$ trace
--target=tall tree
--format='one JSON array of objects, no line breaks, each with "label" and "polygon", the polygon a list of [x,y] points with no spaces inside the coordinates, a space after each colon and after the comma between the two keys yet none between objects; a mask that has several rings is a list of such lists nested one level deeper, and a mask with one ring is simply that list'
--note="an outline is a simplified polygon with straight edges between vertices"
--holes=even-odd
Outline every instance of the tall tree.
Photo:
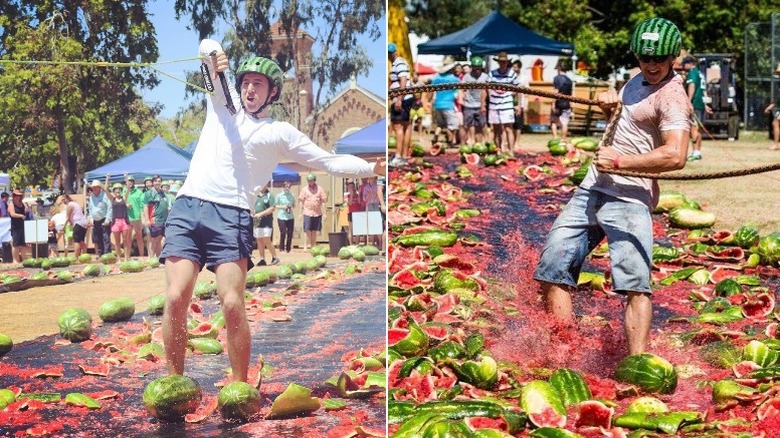
[{"label": "tall tree", "polygon": [[[238,66],[239,61],[249,55],[271,56],[271,23],[279,22],[287,44],[282,52],[277,54],[276,58],[293,78],[284,84],[292,92],[286,92],[277,111],[286,119],[311,136],[322,131],[316,111],[310,120],[306,121],[301,113],[299,94],[307,81],[314,81],[314,104],[325,102],[350,78],[366,73],[374,62],[357,42],[358,36],[367,35],[374,40],[384,36],[384,29],[380,28],[378,22],[384,14],[385,4],[380,0],[284,0],[280,3],[269,0],[177,0],[175,6],[177,17],[188,16],[193,28],[197,29],[201,38],[213,36],[221,23],[229,23],[229,29],[225,34],[224,48],[234,68]],[[315,39],[314,51],[308,56],[302,58],[294,56],[301,43],[299,31],[305,31]]]},{"label": "tall tree", "polygon": [[135,88],[157,85],[157,77],[144,69],[101,67],[95,64],[87,65],[83,61],[134,62],[154,62],[158,55],[154,29],[147,16],[145,0],[129,0],[114,2],[64,0],[60,1],[37,0],[22,2],[5,2],[0,5],[0,57],[19,61],[30,60],[68,62],[75,64],[23,64],[5,63],[0,71],[0,111],[5,120],[14,121],[0,125],[0,142],[11,147],[0,147],[0,162],[9,163],[14,167],[14,184],[35,184],[48,185],[55,174],[64,191],[71,192],[74,181],[80,181],[85,170],[124,155],[137,145],[159,110],[145,105]]}]

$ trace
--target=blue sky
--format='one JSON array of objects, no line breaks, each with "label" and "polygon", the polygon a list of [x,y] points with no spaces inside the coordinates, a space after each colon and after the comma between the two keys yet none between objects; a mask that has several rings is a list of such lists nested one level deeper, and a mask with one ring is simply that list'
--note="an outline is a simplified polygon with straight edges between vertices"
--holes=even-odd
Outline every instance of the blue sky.
[{"label": "blue sky", "polygon": [[[199,42],[197,32],[187,29],[187,22],[175,20],[174,0],[158,0],[149,3],[151,19],[156,29],[159,53],[158,62],[196,57]],[[367,54],[373,57],[374,64],[368,75],[358,76],[357,83],[380,96],[386,96],[386,38],[381,38],[373,42],[365,35],[361,40],[365,46]],[[184,96],[185,86],[182,82],[157,74],[161,81],[159,85],[151,90],[142,90],[142,95],[146,101],[160,103],[164,106],[161,115],[167,118],[173,117],[179,109],[187,106]],[[198,60],[157,66],[170,75],[181,79],[185,79],[185,71],[197,70],[199,66]],[[219,34],[211,37],[221,42],[222,34],[228,27],[224,26],[216,30]],[[381,28],[385,28],[385,18],[379,24]],[[341,87],[348,87],[347,82]]]}]

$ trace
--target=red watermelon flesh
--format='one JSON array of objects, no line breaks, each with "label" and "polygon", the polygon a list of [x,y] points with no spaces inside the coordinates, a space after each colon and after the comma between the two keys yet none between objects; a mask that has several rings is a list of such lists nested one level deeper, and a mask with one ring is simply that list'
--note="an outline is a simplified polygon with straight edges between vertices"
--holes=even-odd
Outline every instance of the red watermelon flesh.
[{"label": "red watermelon flesh", "polygon": [[730,242],[732,238],[733,240],[733,235],[731,231],[727,230],[720,230],[716,232],[712,235],[712,239],[715,243],[720,244],[724,242]]},{"label": "red watermelon flesh", "polygon": [[768,324],[765,330],[765,333],[767,337],[772,338],[776,338],[778,333],[778,323],[774,322],[769,324]]},{"label": "red watermelon flesh", "polygon": [[775,300],[774,296],[768,293],[761,293],[747,298],[746,302],[742,305],[743,315],[749,318],[760,318],[768,316],[773,312],[775,305]]},{"label": "red watermelon flesh", "polygon": [[742,361],[732,366],[732,370],[735,376],[739,378],[750,373],[750,372],[761,368],[759,365],[752,361]]},{"label": "red watermelon flesh", "polygon": [[435,142],[431,147],[430,152],[431,155],[436,156],[442,153],[444,150],[443,144],[439,142]]},{"label": "red watermelon flesh", "polygon": [[508,426],[505,420],[498,418],[483,417],[477,416],[479,417],[471,417],[466,419],[465,421],[468,426],[471,430],[486,429],[493,429],[500,430],[506,432],[508,431]]},{"label": "red watermelon flesh", "polygon": [[540,166],[536,165],[529,165],[524,169],[523,174],[528,180],[533,181],[539,180],[544,174],[543,170]]},{"label": "red watermelon flesh", "polygon": [[776,397],[768,400],[763,403],[759,407],[757,411],[757,418],[760,420],[764,420],[765,418],[776,417],[780,416],[780,397]]},{"label": "red watermelon flesh", "polygon": [[599,401],[591,400],[579,403],[579,412],[575,422],[575,427],[586,427],[590,426],[606,428],[610,428],[613,414],[614,414],[614,408],[608,407]]},{"label": "red watermelon flesh", "polygon": [[710,272],[710,281],[715,284],[727,278],[735,277],[741,275],[740,272],[722,267],[719,267]]},{"label": "red watermelon flesh", "polygon": [[408,329],[395,328],[387,331],[387,336],[388,342],[387,340],[389,346],[392,346],[400,342],[406,338],[409,333]]},{"label": "red watermelon flesh", "polygon": [[446,339],[449,334],[449,332],[446,326],[438,325],[432,325],[426,324],[421,327],[431,339],[442,340]]},{"label": "red watermelon flesh", "polygon": [[735,262],[743,260],[745,255],[744,250],[740,247],[730,247],[717,252],[711,251],[705,251],[705,255],[706,255],[711,259],[721,261],[730,261]]},{"label": "red watermelon flesh", "polygon": [[470,153],[472,154],[466,154],[465,156],[465,160],[467,164],[474,165],[479,164],[480,159],[479,155],[475,153]]},{"label": "red watermelon flesh", "polygon": [[546,407],[541,412],[529,414],[529,421],[538,427],[556,427],[561,428],[565,427],[567,421],[567,417],[558,413],[551,407]]}]

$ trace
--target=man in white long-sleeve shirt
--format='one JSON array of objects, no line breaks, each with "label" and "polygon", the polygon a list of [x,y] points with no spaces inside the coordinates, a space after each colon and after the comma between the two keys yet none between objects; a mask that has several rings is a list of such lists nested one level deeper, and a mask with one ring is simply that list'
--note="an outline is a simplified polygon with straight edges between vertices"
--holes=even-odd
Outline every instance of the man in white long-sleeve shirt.
[{"label": "man in white long-sleeve shirt", "polygon": [[200,43],[200,55],[213,74],[214,92],[208,100],[208,112],[186,180],[179,191],[166,223],[166,242],[160,258],[165,264],[168,285],[163,323],[163,331],[168,370],[171,374],[183,374],[187,335],[186,324],[188,307],[198,273],[204,266],[215,272],[218,292],[227,327],[227,345],[234,381],[246,381],[250,358],[250,332],[245,312],[244,296],[246,273],[251,266],[252,242],[252,213],[257,191],[270,181],[274,167],[283,160],[292,160],[308,167],[343,177],[363,177],[386,173],[386,164],[383,160],[373,164],[354,156],[332,154],[323,150],[289,123],[274,120],[267,115],[267,107],[280,97],[284,74],[275,62],[265,58],[251,57],[241,63],[236,73],[236,81],[241,96],[230,84],[227,91],[234,102],[242,102],[235,115],[227,108],[225,93],[216,74],[228,71],[228,61],[219,43],[206,39]]}]

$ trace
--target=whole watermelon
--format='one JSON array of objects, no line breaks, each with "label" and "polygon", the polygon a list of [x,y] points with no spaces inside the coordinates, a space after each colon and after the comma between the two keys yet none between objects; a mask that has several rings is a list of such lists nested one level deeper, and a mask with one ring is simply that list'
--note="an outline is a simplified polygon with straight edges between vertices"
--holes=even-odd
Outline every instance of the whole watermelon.
[{"label": "whole watermelon", "polygon": [[360,248],[366,256],[378,256],[380,253],[380,249],[373,245],[364,245],[360,247]]},{"label": "whole watermelon", "polygon": [[714,225],[716,218],[714,214],[710,212],[705,212],[697,209],[681,206],[670,211],[668,216],[670,224],[676,228],[689,229],[709,228]]},{"label": "whole watermelon", "polygon": [[743,225],[734,233],[733,238],[734,244],[743,248],[748,249],[757,244],[760,238],[758,230],[755,227],[747,225]]},{"label": "whole watermelon", "polygon": [[58,322],[60,333],[64,338],[72,342],[81,342],[90,338],[92,334],[92,319],[90,314],[85,310],[81,308],[73,308],[67,310],[59,315]]},{"label": "whole watermelon", "polygon": [[117,263],[118,259],[115,253],[112,252],[101,255],[98,260],[102,263],[107,265]]},{"label": "whole watermelon", "polygon": [[547,145],[551,155],[556,156],[562,156],[567,154],[568,150],[565,142],[563,142],[559,139],[550,139]]},{"label": "whole watermelon", "polygon": [[162,295],[158,295],[150,298],[148,302],[148,310],[151,315],[159,315],[163,314],[165,302],[165,297]]},{"label": "whole watermelon", "polygon": [[77,259],[79,263],[89,263],[92,261],[92,257],[91,255],[87,253],[84,253],[79,255],[78,259]]},{"label": "whole watermelon", "polygon": [[262,406],[261,396],[257,389],[245,382],[237,381],[229,384],[222,388],[218,395],[218,406],[223,419],[228,420],[247,421],[258,413]]},{"label": "whole watermelon", "polygon": [[216,294],[217,290],[216,283],[213,281],[198,280],[195,285],[193,293],[195,297],[202,299],[207,299],[211,297]]},{"label": "whole watermelon", "polygon": [[760,258],[762,264],[767,265],[776,266],[780,260],[780,232],[774,232],[764,237],[760,238],[756,251]]},{"label": "whole watermelon", "polygon": [[192,413],[198,408],[202,397],[202,391],[196,381],[181,375],[171,375],[153,380],[146,387],[143,394],[143,403],[149,413],[156,418],[167,421],[181,421],[187,414]]},{"label": "whole watermelon", "polygon": [[120,272],[125,272],[134,273],[143,271],[145,267],[144,263],[138,260],[129,260],[121,263],[119,266]]},{"label": "whole watermelon", "polygon": [[283,265],[278,268],[277,273],[278,277],[284,279],[286,279],[291,277],[293,273],[292,269],[287,265]]},{"label": "whole watermelon", "polygon": [[119,299],[110,300],[103,303],[99,309],[99,317],[105,322],[120,322],[129,320],[135,314],[135,303],[129,298],[117,298]]},{"label": "whole watermelon", "polygon": [[677,385],[677,374],[672,364],[660,357],[649,353],[641,353],[643,354],[630,355],[621,360],[616,367],[615,374],[616,380],[637,386],[646,392],[668,394],[673,393]]},{"label": "whole watermelon", "polygon": [[101,275],[102,271],[102,265],[94,264],[90,264],[85,267],[82,272],[84,276],[89,277],[96,277]]}]

